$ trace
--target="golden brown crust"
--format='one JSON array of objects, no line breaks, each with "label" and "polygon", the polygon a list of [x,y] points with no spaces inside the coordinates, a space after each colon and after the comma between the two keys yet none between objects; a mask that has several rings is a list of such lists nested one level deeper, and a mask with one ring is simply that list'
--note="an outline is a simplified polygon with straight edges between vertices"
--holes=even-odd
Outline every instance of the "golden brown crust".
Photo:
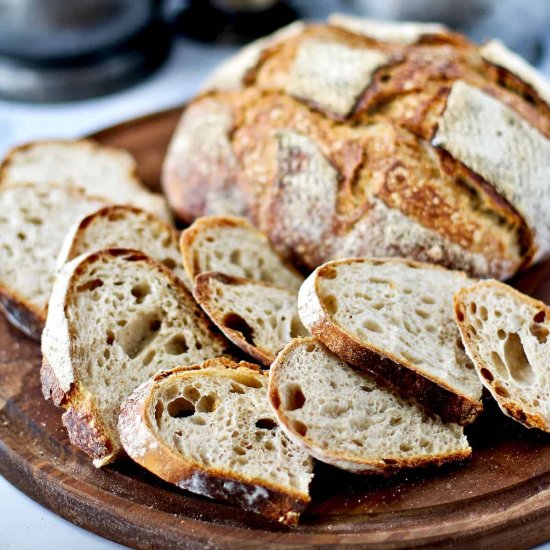
[{"label": "golden brown crust", "polygon": [[0,305],[10,323],[19,330],[34,340],[39,342],[44,327],[46,315],[46,311],[39,310],[38,308],[17,294],[17,292],[0,284]]},{"label": "golden brown crust", "polygon": [[[479,353],[474,341],[475,337],[468,324],[464,322],[465,316],[465,307],[464,298],[476,288],[483,286],[494,288],[503,287],[503,283],[489,280],[477,283],[475,287],[462,289],[455,293],[453,300],[455,320],[465,345],[483,384],[490,392],[503,412],[528,428],[537,428],[550,433],[550,427],[542,415],[532,413],[523,409],[517,402],[506,396],[496,377],[491,380],[481,374],[482,369],[493,370],[492,368]],[[528,303],[540,311],[544,311],[546,319],[550,319],[550,307],[545,304],[506,285],[506,291],[513,294],[518,299]]]},{"label": "golden brown crust", "polygon": [[[412,397],[446,421],[466,425],[472,423],[483,410],[482,402],[473,400],[464,395],[460,395],[442,380],[432,380],[417,370],[416,366],[410,362],[399,358],[386,350],[380,349],[360,341],[333,322],[321,299],[317,284],[325,269],[330,269],[330,263],[318,269],[316,278],[306,281],[300,292],[304,294],[303,301],[308,309],[308,321],[306,325],[309,331],[334,353],[351,364],[372,374],[379,382],[387,385],[405,397]],[[396,262],[428,269],[443,269],[438,266],[411,261],[385,259],[384,262]],[[349,259],[347,263],[361,262],[363,259]],[[304,321],[303,309],[299,313]]]},{"label": "golden brown crust", "polygon": [[[421,456],[398,460],[378,461],[372,461],[351,456],[341,453],[336,453],[319,448],[309,437],[297,433],[292,424],[281,408],[278,386],[279,367],[278,366],[293,349],[310,341],[314,342],[316,338],[295,338],[278,356],[270,371],[270,380],[268,396],[281,426],[290,439],[314,454],[327,463],[344,468],[358,474],[373,474],[377,473],[390,474],[404,468],[413,468],[429,466],[440,466],[447,463],[463,461],[471,457],[471,449],[444,455]],[[375,374],[367,368],[364,370],[369,374]]]},{"label": "golden brown crust", "polygon": [[173,376],[184,375],[190,371],[210,369],[234,369],[245,368],[258,376],[265,376],[257,371],[258,367],[244,362],[238,364],[225,359],[221,360],[216,359],[191,367],[181,367],[161,373],[137,389],[126,401],[121,408],[119,420],[119,429],[122,441],[129,455],[139,464],[164,480],[174,484],[181,488],[216,499],[225,500],[236,504],[247,510],[258,513],[271,520],[290,525],[297,524],[300,513],[304,510],[310,499],[297,492],[283,490],[265,483],[255,484],[234,472],[229,475],[225,471],[195,463],[188,462],[169,448],[162,440],[157,438],[149,425],[146,412],[154,395],[154,386],[157,381]]}]

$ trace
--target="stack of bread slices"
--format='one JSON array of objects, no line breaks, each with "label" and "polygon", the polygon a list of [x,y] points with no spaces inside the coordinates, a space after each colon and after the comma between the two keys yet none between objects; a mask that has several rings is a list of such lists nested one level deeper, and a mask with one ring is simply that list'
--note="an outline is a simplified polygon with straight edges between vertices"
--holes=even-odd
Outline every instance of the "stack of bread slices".
[{"label": "stack of bread slices", "polygon": [[134,162],[128,154],[85,141],[35,143],[15,149],[2,163],[0,185],[0,298],[8,319],[31,337],[41,338],[43,357],[41,377],[45,397],[64,409],[63,420],[71,441],[101,467],[126,455],[161,478],[192,492],[231,502],[285,524],[295,524],[308,503],[315,459],[354,473],[390,473],[401,469],[464,461],[473,453],[463,430],[482,412],[482,390],[485,385],[504,412],[527,427],[550,431],[550,308],[496,281],[476,281],[459,272],[407,260],[363,258],[336,260],[319,266],[306,278],[274,250],[267,237],[242,218],[223,216],[201,217],[179,235],[168,221],[163,199],[142,187],[134,174]]}]

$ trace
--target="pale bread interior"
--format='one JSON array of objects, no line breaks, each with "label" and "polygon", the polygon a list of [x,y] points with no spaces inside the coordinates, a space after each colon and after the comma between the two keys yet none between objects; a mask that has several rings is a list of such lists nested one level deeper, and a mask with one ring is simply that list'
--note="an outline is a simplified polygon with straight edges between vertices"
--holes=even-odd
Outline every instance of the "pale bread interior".
[{"label": "pale bread interior", "polygon": [[107,248],[126,248],[139,250],[162,263],[167,267],[190,288],[190,282],[182,264],[177,235],[175,231],[162,220],[147,212],[123,205],[103,208],[85,220],[84,224],[80,224],[67,237],[58,259],[58,267],[78,256],[90,252]]},{"label": "pale bread interior", "polygon": [[377,349],[439,383],[443,383],[455,392],[472,400],[480,400],[482,388],[471,361],[466,354],[457,328],[454,321],[452,300],[455,291],[469,285],[471,281],[458,272],[419,266],[410,262],[365,260],[356,262],[352,260],[330,264],[330,268],[322,268],[322,275],[317,277],[317,288],[321,302],[332,322],[367,347]]},{"label": "pale bread interior", "polygon": [[294,439],[306,443],[316,458],[350,470],[375,469],[409,460],[414,461],[469,453],[469,446],[462,428],[455,424],[444,424],[435,417],[428,416],[412,402],[407,402],[380,386],[367,374],[355,370],[328,350],[322,343],[310,337],[292,343],[279,354],[270,372],[270,394],[276,392],[275,402],[285,425]]},{"label": "pale bread interior", "polygon": [[135,162],[129,153],[122,150],[104,147],[89,141],[46,141],[33,143],[13,151],[6,161],[2,174],[2,184],[25,183],[29,182],[39,185],[54,183],[79,187],[91,195],[102,197],[113,203],[132,204],[166,218],[168,216],[166,204],[161,195],[149,192],[140,184],[135,175]]},{"label": "pale bread interior", "polygon": [[519,411],[542,417],[546,430],[550,431],[550,313],[547,306],[523,296],[518,292],[501,283],[492,281],[479,283],[457,295],[457,300],[460,310],[459,324],[463,329],[465,344],[473,359],[483,384],[489,389],[499,404],[509,404]]},{"label": "pale bread interior", "polygon": [[256,281],[238,278],[233,278],[213,273],[198,276],[196,296],[200,304],[215,324],[238,346],[250,352],[243,343],[258,349],[260,354],[267,363],[271,363],[277,352],[295,337],[307,334],[298,316],[296,294],[285,289]]},{"label": "pale bread interior", "polygon": [[[303,279],[300,275],[285,265],[281,259],[271,247],[266,236],[259,232],[244,219],[237,219],[237,224],[229,224],[224,222],[225,218],[211,217],[201,218],[186,231],[194,234],[192,240],[183,238],[181,240],[186,270],[192,279],[200,273],[215,271],[230,275],[252,279],[274,284],[298,291]],[[186,256],[191,260],[186,262]]]},{"label": "pale bread interior", "polygon": [[103,200],[87,196],[79,190],[50,185],[38,187],[28,183],[0,188],[0,284],[19,295],[22,299],[36,309],[45,312],[56,274],[55,263],[66,233],[75,222],[81,217],[103,205]]},{"label": "pale bread interior", "polygon": [[247,368],[230,369],[218,367],[169,376],[156,384],[147,412],[149,422],[158,438],[162,440],[186,461],[206,469],[218,469],[255,483],[266,483],[294,490],[306,495],[312,476],[312,463],[309,455],[287,439],[278,426],[274,414],[269,405],[266,392],[268,382],[267,377]]},{"label": "pale bread interior", "polygon": [[[197,362],[222,355],[226,345],[222,338],[213,335],[204,315],[184,288],[177,286],[172,278],[161,267],[144,260],[134,260],[131,252],[114,257],[107,252],[91,263],[84,261],[84,267],[73,282],[73,287],[66,298],[65,315],[73,339],[71,343],[71,357],[75,381],[92,395],[101,415],[101,420],[111,433],[114,441],[118,444],[117,421],[120,404],[133,390],[160,370]],[[56,324],[52,322],[47,324],[48,338],[55,339]],[[70,270],[74,267],[69,262],[65,269]],[[60,305],[50,304],[50,310]]]}]

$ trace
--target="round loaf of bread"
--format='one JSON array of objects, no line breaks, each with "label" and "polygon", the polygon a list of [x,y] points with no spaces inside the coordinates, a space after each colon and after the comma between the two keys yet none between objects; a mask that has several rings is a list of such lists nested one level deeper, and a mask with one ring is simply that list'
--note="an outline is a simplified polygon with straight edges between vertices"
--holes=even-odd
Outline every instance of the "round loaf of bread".
[{"label": "round loaf of bread", "polygon": [[481,47],[441,26],[432,24],[385,24],[333,15],[325,25],[296,24],[247,47],[214,73],[205,91],[187,106],[171,143],[164,167],[163,186],[172,207],[183,222],[208,214],[244,215],[267,234],[279,252],[307,270],[330,259],[358,256],[399,256],[464,270],[473,276],[506,278],[550,253],[550,84],[524,61],[495,40]]}]

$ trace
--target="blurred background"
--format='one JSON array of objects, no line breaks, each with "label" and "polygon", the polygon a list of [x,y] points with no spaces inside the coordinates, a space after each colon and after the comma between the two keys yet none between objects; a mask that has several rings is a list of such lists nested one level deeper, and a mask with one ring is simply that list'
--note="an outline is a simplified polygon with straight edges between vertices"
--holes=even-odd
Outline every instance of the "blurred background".
[{"label": "blurred background", "polygon": [[47,137],[75,137],[138,115],[180,104],[193,95],[212,68],[241,45],[297,18],[322,19],[333,10],[384,19],[403,20],[440,21],[480,42],[490,37],[499,37],[510,47],[550,74],[550,0],[208,0],[0,0],[0,155],[13,144],[31,139]]}]

